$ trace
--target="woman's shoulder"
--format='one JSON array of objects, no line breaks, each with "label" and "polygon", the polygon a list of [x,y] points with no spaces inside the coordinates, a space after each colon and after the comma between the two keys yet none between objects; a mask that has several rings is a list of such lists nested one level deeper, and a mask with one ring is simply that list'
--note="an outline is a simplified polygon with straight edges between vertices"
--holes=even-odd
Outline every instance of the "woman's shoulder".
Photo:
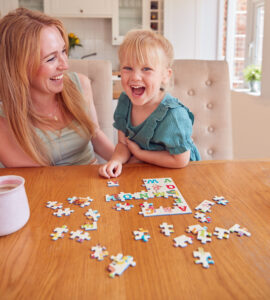
[{"label": "woman's shoulder", "polygon": [[69,72],[67,73],[69,77],[76,85],[80,91],[81,92],[85,94],[91,87],[90,79],[85,75],[81,73],[73,72]]}]

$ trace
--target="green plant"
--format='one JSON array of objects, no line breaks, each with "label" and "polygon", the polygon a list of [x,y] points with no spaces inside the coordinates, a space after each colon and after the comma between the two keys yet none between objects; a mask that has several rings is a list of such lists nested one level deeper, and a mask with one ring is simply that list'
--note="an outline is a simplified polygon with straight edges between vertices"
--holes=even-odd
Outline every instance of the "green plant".
[{"label": "green plant", "polygon": [[80,45],[80,40],[74,33],[70,33],[68,34],[69,44],[69,50],[73,49],[74,48],[76,47],[74,46],[78,46],[82,47],[81,43]]},{"label": "green plant", "polygon": [[252,65],[250,65],[246,67],[243,72],[245,81],[249,82],[252,81],[260,81],[261,79],[261,68],[258,66]]}]

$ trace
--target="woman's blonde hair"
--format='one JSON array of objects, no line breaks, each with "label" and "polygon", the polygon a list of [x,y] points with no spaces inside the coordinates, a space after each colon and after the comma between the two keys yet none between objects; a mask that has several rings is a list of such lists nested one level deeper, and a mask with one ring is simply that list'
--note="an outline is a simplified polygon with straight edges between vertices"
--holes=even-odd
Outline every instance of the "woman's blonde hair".
[{"label": "woman's blonde hair", "polygon": [[142,64],[149,63],[164,63],[166,68],[171,68],[173,63],[174,55],[172,44],[163,36],[151,30],[144,30],[140,29],[138,30],[131,30],[126,34],[123,42],[120,46],[118,53],[120,64],[120,66],[125,59],[130,62]]},{"label": "woman's blonde hair", "polygon": [[[0,20],[0,59],[1,63],[0,74],[0,101],[2,101],[4,113],[8,123],[17,141],[24,151],[35,161],[42,165],[50,165],[52,161],[43,143],[36,133],[34,124],[38,123],[49,124],[48,119],[43,118],[34,111],[32,100],[30,94],[30,80],[35,75],[39,68],[40,64],[40,38],[41,30],[46,26],[55,26],[59,31],[68,50],[68,40],[66,32],[61,21],[36,11],[32,11],[24,8],[18,8],[8,14]],[[89,118],[88,112],[85,106],[85,102],[82,95],[69,77],[65,73],[64,78],[64,88],[57,96],[65,115],[70,114],[81,126],[86,137],[89,138],[94,134],[95,127]]]}]

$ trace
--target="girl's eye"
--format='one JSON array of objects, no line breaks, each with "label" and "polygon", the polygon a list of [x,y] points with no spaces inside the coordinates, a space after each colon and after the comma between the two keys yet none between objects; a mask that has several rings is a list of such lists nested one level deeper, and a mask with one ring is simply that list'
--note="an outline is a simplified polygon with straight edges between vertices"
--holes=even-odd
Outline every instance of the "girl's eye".
[{"label": "girl's eye", "polygon": [[131,70],[131,67],[126,66],[122,68],[124,69],[122,70]]},{"label": "girl's eye", "polygon": [[151,71],[152,69],[148,67],[144,67],[143,70],[144,71]]}]

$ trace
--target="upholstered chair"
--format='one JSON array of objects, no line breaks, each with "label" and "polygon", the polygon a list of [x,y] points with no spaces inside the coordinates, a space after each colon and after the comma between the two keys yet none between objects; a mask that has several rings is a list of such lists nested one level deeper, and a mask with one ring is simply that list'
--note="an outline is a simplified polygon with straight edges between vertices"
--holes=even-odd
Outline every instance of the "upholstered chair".
[{"label": "upholstered chair", "polygon": [[198,148],[203,160],[217,160],[232,159],[233,154],[232,141],[231,109],[229,75],[227,62],[223,61],[189,60],[175,60],[173,68],[173,86],[170,93],[177,98],[193,112],[195,119],[193,130],[193,139]]},{"label": "upholstered chair", "polygon": [[113,119],[112,96],[112,66],[110,61],[100,60],[83,60],[69,59],[69,71],[73,71],[79,73],[85,74],[89,78],[91,82],[95,107],[96,109],[99,122],[101,128],[111,141],[113,142],[114,133],[113,132]]}]

